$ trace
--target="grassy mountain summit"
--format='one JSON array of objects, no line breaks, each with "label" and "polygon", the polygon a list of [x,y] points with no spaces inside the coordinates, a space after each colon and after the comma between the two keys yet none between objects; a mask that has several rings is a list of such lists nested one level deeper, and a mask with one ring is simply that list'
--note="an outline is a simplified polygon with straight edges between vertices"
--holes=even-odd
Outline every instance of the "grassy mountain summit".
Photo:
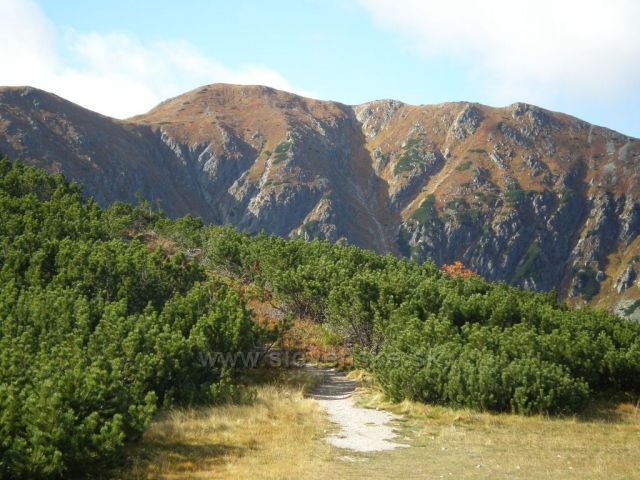
[{"label": "grassy mountain summit", "polygon": [[29,88],[0,89],[0,151],[78,180],[103,207],[116,200],[134,201],[136,191],[153,202],[158,200],[171,217],[191,213],[208,223],[229,224],[252,234],[263,230],[285,237],[319,238],[441,264],[460,260],[484,277],[543,291],[557,290],[561,298],[616,308],[618,313],[633,316],[640,291],[636,283],[640,224],[639,181],[640,141],[563,114],[520,103],[499,109],[465,102],[413,106],[389,99],[353,106],[310,99],[266,87],[213,84],[165,101],[149,112],[124,121],[114,120],[94,113],[45,92]]}]

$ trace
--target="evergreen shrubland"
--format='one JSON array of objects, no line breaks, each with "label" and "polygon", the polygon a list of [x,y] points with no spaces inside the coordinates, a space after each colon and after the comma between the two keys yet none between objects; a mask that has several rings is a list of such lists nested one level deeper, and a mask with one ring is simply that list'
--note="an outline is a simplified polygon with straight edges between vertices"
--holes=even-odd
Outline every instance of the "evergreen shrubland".
[{"label": "evergreen shrubland", "polygon": [[159,248],[154,249],[129,234],[158,225],[189,241],[194,241],[194,222],[187,218],[172,222],[149,210],[147,203],[134,208],[120,203],[104,210],[81,195],[80,186],[66,182],[62,177],[1,159],[0,172],[0,478],[30,478],[67,476],[90,470],[117,458],[126,442],[138,438],[159,406],[221,401],[237,393],[230,373],[201,361],[205,353],[220,351],[244,351],[253,347],[256,333],[248,311],[237,294],[206,275],[202,266],[179,253],[170,256]]},{"label": "evergreen shrubland", "polygon": [[[555,292],[535,293],[470,276],[448,276],[430,262],[422,264],[345,245],[332,245],[322,241],[287,240],[266,234],[250,236],[227,226],[205,226],[191,215],[172,221],[143,202],[136,207],[117,202],[104,210],[82,194],[81,187],[44,171],[1,159],[0,164],[0,477],[58,477],[84,472],[118,458],[126,442],[137,440],[159,407],[228,401],[241,395],[231,369],[201,361],[212,352],[248,352],[260,342],[260,333],[238,293],[218,279],[233,277],[237,283],[251,284],[285,311],[320,323],[353,346],[359,364],[371,370],[389,397],[480,409],[528,414],[576,412],[598,392],[640,392],[640,324],[589,308],[573,309],[557,302]],[[158,246],[153,238],[166,238],[175,248]]]}]

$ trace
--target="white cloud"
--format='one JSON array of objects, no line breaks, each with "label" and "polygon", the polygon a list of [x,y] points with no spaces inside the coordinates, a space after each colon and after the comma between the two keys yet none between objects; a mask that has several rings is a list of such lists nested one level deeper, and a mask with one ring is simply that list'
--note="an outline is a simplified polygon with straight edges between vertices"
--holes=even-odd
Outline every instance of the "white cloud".
[{"label": "white cloud", "polygon": [[70,32],[60,35],[32,0],[0,0],[0,11],[3,21],[0,31],[0,85],[28,85],[48,90],[88,108],[107,115],[122,118],[145,112],[167,97],[174,96],[203,84],[220,82],[242,84],[261,84],[306,95],[310,94],[294,87],[278,72],[260,65],[246,65],[239,68],[230,68],[200,53],[184,40],[174,40],[144,44],[132,36],[122,33],[103,34]]},{"label": "white cloud", "polygon": [[499,102],[522,100],[553,103],[557,99],[589,99],[595,102],[605,102],[619,100],[636,91],[640,76],[640,1],[631,0],[359,0],[379,24],[399,32],[427,57],[452,57],[466,65],[469,72],[469,80],[479,82],[489,99]]}]

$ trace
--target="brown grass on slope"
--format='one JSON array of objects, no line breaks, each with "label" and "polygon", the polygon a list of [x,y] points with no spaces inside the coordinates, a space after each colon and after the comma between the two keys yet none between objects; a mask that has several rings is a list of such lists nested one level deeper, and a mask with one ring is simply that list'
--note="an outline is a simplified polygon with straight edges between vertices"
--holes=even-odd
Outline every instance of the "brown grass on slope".
[{"label": "brown grass on slope", "polygon": [[147,430],[141,443],[131,449],[128,466],[117,473],[114,477],[125,479],[228,479],[258,478],[263,479],[304,478],[307,471],[315,471],[328,457],[331,448],[319,440],[329,427],[318,405],[312,400],[304,398],[304,393],[313,381],[306,372],[293,370],[285,372],[269,372],[265,374],[275,376],[274,381],[257,387],[255,401],[250,404],[171,410],[152,423]]},{"label": "brown grass on slope", "polygon": [[118,478],[198,479],[203,478],[260,479],[408,479],[429,478],[484,479],[639,479],[637,456],[640,446],[640,412],[635,402],[595,402],[585,415],[559,418],[486,413],[406,402],[391,405],[371,386],[359,390],[357,398],[361,405],[390,410],[403,416],[397,427],[401,436],[411,447],[386,452],[356,453],[331,447],[322,440],[332,428],[315,403],[303,397],[303,387],[310,380],[296,375],[294,369],[283,377],[277,372],[269,372],[276,382],[258,387],[256,402],[249,405],[171,411],[150,426],[141,444],[132,451],[130,468],[121,472]]}]

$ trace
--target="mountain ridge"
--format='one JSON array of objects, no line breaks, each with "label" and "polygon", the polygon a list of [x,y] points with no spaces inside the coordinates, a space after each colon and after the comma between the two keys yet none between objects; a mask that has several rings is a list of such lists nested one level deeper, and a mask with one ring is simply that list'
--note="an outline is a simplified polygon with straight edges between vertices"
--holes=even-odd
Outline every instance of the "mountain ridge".
[{"label": "mountain ridge", "polygon": [[497,108],[471,102],[453,102],[434,105],[411,105],[395,100],[376,100],[357,105],[311,99],[268,87],[215,84],[203,86],[166,100],[146,113],[119,121],[99,114],[32,87],[0,87],[0,152],[51,170],[58,170],[80,183],[104,205],[115,200],[135,201],[135,192],[160,203],[171,216],[192,213],[211,223],[228,223],[254,234],[263,229],[278,235],[328,239],[422,260],[433,258],[438,264],[461,260],[483,276],[541,290],[557,289],[563,298],[629,309],[640,294],[635,282],[640,226],[640,140],[592,125],[575,117],[522,103]]}]

